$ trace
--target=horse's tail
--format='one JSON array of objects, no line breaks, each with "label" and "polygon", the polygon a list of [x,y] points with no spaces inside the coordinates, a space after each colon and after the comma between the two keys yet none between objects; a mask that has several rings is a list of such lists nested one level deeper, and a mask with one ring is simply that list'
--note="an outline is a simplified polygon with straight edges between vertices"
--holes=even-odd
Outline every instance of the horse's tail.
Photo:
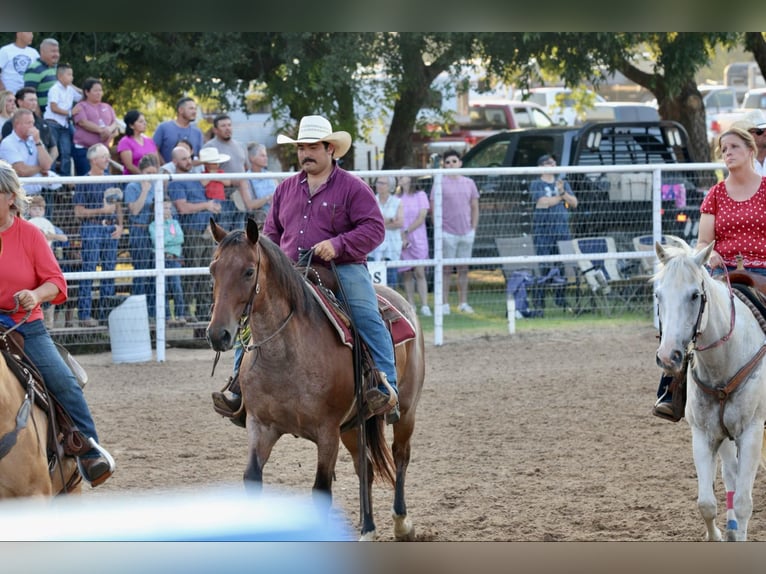
[{"label": "horse's tail", "polygon": [[373,467],[373,475],[394,487],[395,481],[395,476],[393,456],[386,440],[384,429],[384,417],[379,416],[375,416],[368,419],[365,423],[365,430],[367,441],[368,449]]}]

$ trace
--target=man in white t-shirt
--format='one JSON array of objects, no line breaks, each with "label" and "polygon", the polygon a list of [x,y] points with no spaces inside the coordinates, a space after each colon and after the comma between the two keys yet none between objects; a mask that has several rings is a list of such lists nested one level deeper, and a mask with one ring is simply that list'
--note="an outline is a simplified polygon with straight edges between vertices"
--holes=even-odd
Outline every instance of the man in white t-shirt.
[{"label": "man in white t-shirt", "polygon": [[9,90],[15,93],[24,86],[24,75],[28,67],[40,57],[39,52],[31,46],[33,39],[33,32],[16,32],[16,41],[0,48],[0,90]]}]

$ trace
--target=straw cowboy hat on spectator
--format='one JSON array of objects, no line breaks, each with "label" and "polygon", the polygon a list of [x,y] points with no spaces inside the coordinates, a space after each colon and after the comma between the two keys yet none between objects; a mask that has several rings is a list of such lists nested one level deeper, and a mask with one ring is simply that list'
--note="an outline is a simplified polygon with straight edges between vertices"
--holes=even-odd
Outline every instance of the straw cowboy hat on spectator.
[{"label": "straw cowboy hat on spectator", "polygon": [[316,115],[310,116],[304,116],[300,121],[297,139],[293,139],[280,133],[277,137],[277,144],[283,144],[290,143],[290,144],[326,142],[333,144],[334,148],[333,158],[342,158],[350,148],[352,141],[350,134],[345,131],[332,132],[332,127],[329,121],[323,117]]},{"label": "straw cowboy hat on spectator", "polygon": [[761,109],[752,109],[745,114],[742,118],[732,123],[731,127],[735,127],[747,131],[751,129],[762,129],[766,128],[766,116]]},{"label": "straw cowboy hat on spectator", "polygon": [[220,153],[217,148],[213,147],[203,147],[200,151],[199,155],[199,159],[201,163],[205,163],[220,164],[224,163],[230,160],[230,156],[226,154]]}]

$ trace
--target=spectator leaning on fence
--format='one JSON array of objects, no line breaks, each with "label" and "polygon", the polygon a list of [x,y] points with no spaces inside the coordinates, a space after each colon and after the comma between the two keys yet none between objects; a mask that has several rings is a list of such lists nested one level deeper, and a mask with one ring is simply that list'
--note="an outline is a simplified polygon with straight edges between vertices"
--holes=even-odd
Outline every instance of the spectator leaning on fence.
[{"label": "spectator leaning on fence", "polygon": [[[217,218],[221,211],[221,204],[205,197],[205,188],[199,180],[173,180],[168,183],[168,196],[172,200],[178,214],[185,238],[183,250],[184,266],[189,267],[208,267],[212,259],[215,244],[208,231],[210,217]],[[184,275],[183,280],[183,289],[188,309],[191,301],[195,301],[194,315],[188,310],[187,321],[192,322],[209,320],[212,301],[212,291],[209,272],[201,275]],[[189,174],[192,169],[192,158],[187,146],[177,146],[172,153],[177,174]]]},{"label": "spectator leaning on fence", "polygon": [[[128,228],[129,246],[132,264],[135,269],[153,269],[156,264],[151,242],[149,228],[153,219],[155,195],[157,187],[163,184],[158,181],[141,180],[129,182],[124,189],[123,200],[128,216]],[[154,317],[156,313],[155,298],[155,277],[134,277],[131,291],[133,295],[146,295],[148,312],[150,317]],[[159,169],[159,157],[151,153],[143,156],[139,162],[140,173],[148,175],[157,174]]]},{"label": "spectator leaning on fence", "polygon": [[[75,217],[80,221],[82,272],[93,272],[100,265],[102,271],[113,271],[116,266],[118,241],[123,231],[122,191],[118,188],[111,187],[109,183],[88,183],[83,181],[76,184],[73,201]],[[92,303],[92,279],[80,280],[78,308],[79,322],[86,327],[95,327],[99,325],[99,319],[106,320],[108,313],[116,304],[114,278],[101,278],[99,290],[99,308],[94,311]],[[90,147],[87,152],[90,169],[87,175],[91,177],[103,176],[110,159],[109,149],[103,144],[98,143]]]}]

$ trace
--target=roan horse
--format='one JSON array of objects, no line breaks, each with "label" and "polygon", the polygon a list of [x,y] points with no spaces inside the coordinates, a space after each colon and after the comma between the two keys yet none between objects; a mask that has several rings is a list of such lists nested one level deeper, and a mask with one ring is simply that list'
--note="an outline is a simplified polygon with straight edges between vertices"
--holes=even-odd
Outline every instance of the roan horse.
[{"label": "roan horse", "polygon": [[46,413],[34,402],[8,365],[4,354],[0,352],[0,499],[33,496],[50,496],[63,493],[80,493],[82,485],[75,457],[66,456],[58,460],[64,460],[62,465],[57,463],[50,468],[47,454],[49,442],[49,423]]},{"label": "roan horse", "polygon": [[[394,535],[397,540],[414,539],[414,529],[407,515],[404,492],[405,477],[411,454],[410,438],[414,429],[416,408],[424,380],[424,342],[417,317],[406,300],[392,289],[378,286],[378,292],[404,313],[415,328],[416,337],[396,347],[396,357],[401,418],[393,426],[392,452],[385,439],[383,416],[369,418],[363,426],[368,443],[367,468],[360,469],[357,427],[341,433],[341,424],[351,412],[355,394],[352,351],[342,343],[310,291],[306,281],[279,247],[260,233],[254,220],[248,219],[246,230],[227,233],[211,220],[211,231],[218,244],[210,269],[213,280],[213,310],[207,333],[212,349],[226,352],[234,343],[243,318],[249,321],[252,337],[240,369],[240,380],[245,408],[250,457],[244,475],[245,485],[259,489],[262,482],[262,472],[274,445],[283,433],[309,439],[317,445],[318,461],[313,489],[330,495],[340,440],[350,452],[358,475],[367,477],[366,485],[360,477],[360,492],[365,487],[370,491],[374,476],[393,483],[391,463],[395,463]],[[362,540],[373,540],[376,535],[371,503],[362,505]],[[249,317],[243,317],[249,304]]]},{"label": "roan horse", "polygon": [[716,454],[720,455],[727,502],[726,539],[730,541],[746,540],[748,524],[753,509],[752,490],[758,467],[766,463],[763,450],[766,415],[766,371],[761,360],[766,349],[764,333],[752,312],[733,292],[727,281],[714,280],[704,266],[714,247],[714,242],[695,254],[686,243],[678,240],[678,246],[654,245],[662,266],[655,278],[662,339],[656,355],[657,362],[667,373],[680,374],[690,353],[687,377],[687,401],[684,414],[692,430],[693,457],[698,477],[698,507],[707,527],[706,540],[721,540],[721,532],[715,523],[717,507],[714,486],[717,470]]}]

